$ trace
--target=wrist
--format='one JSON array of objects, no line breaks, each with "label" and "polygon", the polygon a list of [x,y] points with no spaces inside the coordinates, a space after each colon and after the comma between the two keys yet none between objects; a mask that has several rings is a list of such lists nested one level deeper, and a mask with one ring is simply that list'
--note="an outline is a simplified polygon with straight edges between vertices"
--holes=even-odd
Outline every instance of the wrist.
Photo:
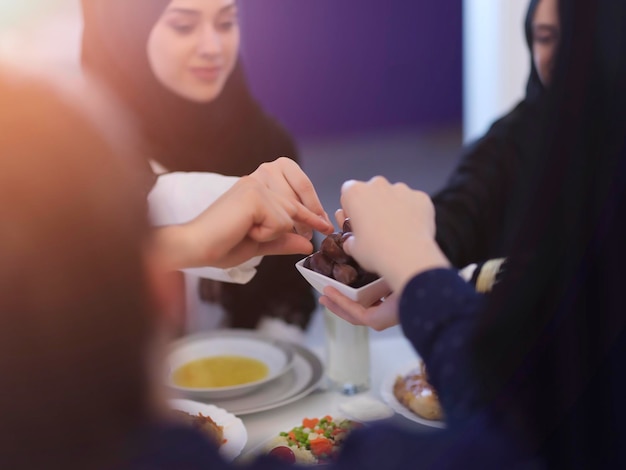
[{"label": "wrist", "polygon": [[411,250],[406,252],[395,260],[390,260],[389,267],[385,269],[383,275],[394,292],[401,292],[409,281],[417,275],[429,270],[441,268],[450,268],[451,264],[440,249],[434,239],[426,239],[413,245]]},{"label": "wrist", "polygon": [[195,254],[196,244],[187,225],[171,225],[157,229],[155,237],[157,248],[161,253],[168,270],[178,270],[193,267],[198,267],[203,264],[199,262],[199,256]]}]

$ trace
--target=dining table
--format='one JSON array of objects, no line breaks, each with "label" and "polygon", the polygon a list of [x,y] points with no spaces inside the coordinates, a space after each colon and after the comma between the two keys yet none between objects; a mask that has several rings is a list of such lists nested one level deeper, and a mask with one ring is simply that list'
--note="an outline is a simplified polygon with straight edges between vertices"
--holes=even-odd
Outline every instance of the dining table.
[{"label": "dining table", "polygon": [[[418,356],[409,341],[404,336],[399,325],[380,332],[370,330],[369,336],[370,350],[370,389],[351,396],[345,395],[329,386],[326,380],[322,379],[318,387],[305,396],[294,402],[268,410],[239,416],[247,430],[247,441],[241,455],[243,456],[256,454],[273,438],[279,434],[301,424],[303,418],[320,418],[327,415],[350,418],[344,411],[352,401],[375,403],[385,409],[381,387],[387,377],[404,364],[418,360]],[[325,363],[325,349],[324,316],[320,307],[315,313],[305,335],[303,346],[317,355],[323,364]],[[398,425],[412,428],[417,432],[430,432],[433,428],[408,419],[388,409],[390,416],[385,418],[392,421]]]}]

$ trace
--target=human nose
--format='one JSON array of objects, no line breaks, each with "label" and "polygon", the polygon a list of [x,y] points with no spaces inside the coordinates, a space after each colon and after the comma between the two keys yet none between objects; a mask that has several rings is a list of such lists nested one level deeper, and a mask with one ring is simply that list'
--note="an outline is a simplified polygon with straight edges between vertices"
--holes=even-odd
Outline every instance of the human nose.
[{"label": "human nose", "polygon": [[204,26],[201,31],[201,34],[198,42],[197,49],[198,54],[205,56],[212,56],[217,55],[221,53],[222,46],[220,38],[216,30],[209,26]]}]

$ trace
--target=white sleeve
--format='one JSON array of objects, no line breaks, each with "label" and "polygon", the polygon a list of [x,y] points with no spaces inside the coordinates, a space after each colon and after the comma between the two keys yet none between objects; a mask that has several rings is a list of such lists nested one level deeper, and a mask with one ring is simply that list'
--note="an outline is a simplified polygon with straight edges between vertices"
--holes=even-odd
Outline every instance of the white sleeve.
[{"label": "white sleeve", "polygon": [[[154,226],[161,226],[186,223],[197,216],[237,182],[239,178],[204,172],[173,172],[160,175],[148,196],[148,202],[151,221]],[[244,284],[250,281],[256,273],[256,267],[263,257],[256,257],[236,267],[225,269],[208,267],[183,269],[183,271],[199,276],[219,281]]]}]

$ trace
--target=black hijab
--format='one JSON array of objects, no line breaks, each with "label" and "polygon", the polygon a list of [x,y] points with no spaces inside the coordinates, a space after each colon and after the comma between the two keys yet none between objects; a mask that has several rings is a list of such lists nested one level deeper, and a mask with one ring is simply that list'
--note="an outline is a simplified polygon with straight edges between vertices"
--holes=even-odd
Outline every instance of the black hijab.
[{"label": "black hijab", "polygon": [[489,401],[497,418],[508,417],[507,425],[524,438],[529,450],[543,456],[550,468],[623,468],[626,457],[626,297],[624,293],[626,258],[626,54],[626,3],[609,0],[560,0],[560,12],[562,37],[552,83],[536,123],[538,139],[530,143],[537,153],[534,183],[527,188],[528,210],[518,215],[522,221],[502,283],[494,289],[476,341],[476,364],[485,384],[489,384]]},{"label": "black hijab", "polygon": [[146,50],[149,34],[168,4],[170,0],[82,0],[84,27],[82,43],[82,61],[84,69],[111,88],[136,114],[146,138],[153,146],[153,159],[171,171],[207,171],[230,175],[241,176],[252,172],[264,161],[270,161],[282,155],[295,158],[295,146],[288,134],[271,118],[264,113],[249,91],[241,61],[237,63],[221,94],[211,103],[196,103],[179,96],[165,88],[154,75],[150,67]]},{"label": "black hijab", "polygon": [[537,136],[535,124],[540,117],[540,104],[546,92],[532,58],[532,23],[539,0],[532,0],[529,5],[525,21],[525,35],[530,55],[530,72],[526,87],[526,95],[509,113],[495,121],[484,135],[464,148],[459,163],[442,189],[433,195],[432,199],[436,209],[437,241],[446,255],[454,265],[460,268],[472,263],[508,256],[511,235],[517,231],[519,220],[518,215],[526,202],[521,195],[531,179],[537,153],[533,143]]},{"label": "black hijab", "polygon": [[525,36],[527,45],[530,52],[530,74],[527,82],[526,91],[525,102],[529,102],[536,103],[541,97],[545,91],[545,87],[541,81],[532,56],[533,44],[533,22],[537,7],[541,0],[531,0],[527,12],[525,20]]}]

